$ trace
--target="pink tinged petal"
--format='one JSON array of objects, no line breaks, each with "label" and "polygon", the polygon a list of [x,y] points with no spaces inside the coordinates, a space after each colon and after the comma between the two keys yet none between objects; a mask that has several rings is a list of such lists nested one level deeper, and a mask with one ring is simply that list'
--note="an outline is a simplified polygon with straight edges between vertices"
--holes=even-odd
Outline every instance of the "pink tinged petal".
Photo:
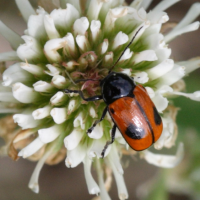
[{"label": "pink tinged petal", "polygon": [[80,17],[80,13],[78,11],[73,5],[69,4],[67,4],[66,9],[54,9],[50,14],[51,18],[52,17],[56,28],[59,30],[67,32],[67,31],[71,31],[71,27],[76,19]]},{"label": "pink tinged petal", "polygon": [[73,122],[74,127],[79,127],[79,125],[81,129],[84,130],[85,128],[85,120],[84,115],[82,112],[78,114],[78,115]]},{"label": "pink tinged petal", "polygon": [[62,61],[62,57],[61,56],[57,51],[57,50],[61,49],[66,46],[67,40],[66,42],[66,38],[59,38],[55,39],[52,39],[48,41],[47,42],[44,47],[44,51],[47,58],[50,62],[53,62],[58,63]]},{"label": "pink tinged petal", "polygon": [[167,155],[155,154],[147,150],[141,152],[141,156],[149,163],[159,167],[168,168],[172,168],[176,166],[182,161],[184,154],[184,148],[183,143],[180,143],[179,145],[175,156],[169,155]]},{"label": "pink tinged petal", "polygon": [[98,123],[95,127],[92,132],[88,134],[89,137],[95,139],[100,139],[103,135],[103,129],[102,124],[100,124]]},{"label": "pink tinged petal", "polygon": [[53,119],[56,124],[61,124],[66,121],[68,117],[67,113],[67,109],[65,108],[53,108],[50,113],[50,115],[51,115]]},{"label": "pink tinged petal", "polygon": [[13,117],[14,122],[17,123],[18,123],[19,126],[22,127],[23,130],[29,128],[33,128],[37,127],[39,123],[37,122],[39,121],[34,120],[34,119],[31,114],[15,114]]},{"label": "pink tinged petal", "polygon": [[86,36],[81,35],[77,35],[76,40],[78,46],[81,52],[85,52],[90,50],[90,44]]},{"label": "pink tinged petal", "polygon": [[123,175],[118,172],[116,167],[113,162],[109,159],[109,162],[112,168],[116,183],[118,192],[119,199],[122,200],[128,199],[128,194],[126,186],[124,180]]},{"label": "pink tinged petal", "polygon": [[53,75],[52,82],[52,83],[56,88],[63,89],[67,88],[67,87],[70,83],[70,81],[63,76],[59,75],[55,75],[54,77]]},{"label": "pink tinged petal", "polygon": [[119,18],[124,16],[128,14],[128,8],[124,7],[117,7],[119,8],[114,8],[109,10],[107,14],[105,19],[104,26],[105,34],[107,35],[113,30],[115,25],[115,21]]},{"label": "pink tinged petal", "polygon": [[28,145],[21,150],[19,151],[18,156],[23,156],[21,157],[26,158],[34,154],[35,153],[45,145],[46,144],[42,142],[38,136],[35,140],[34,140]]},{"label": "pink tinged petal", "polygon": [[156,107],[158,111],[158,112],[162,113],[164,109],[165,110],[166,109],[168,105],[168,101],[167,98],[164,97],[160,94],[156,94],[152,99],[152,100]]},{"label": "pink tinged petal", "polygon": [[164,75],[168,72],[172,70],[174,66],[174,61],[171,59],[167,59],[165,60],[161,63],[154,67],[148,70],[147,71],[148,74],[152,81],[153,80],[154,80],[158,78],[163,76]]},{"label": "pink tinged petal", "polygon": [[164,38],[166,43],[168,43],[172,40],[178,36],[188,32],[190,32],[194,31],[198,29],[200,25],[200,22],[197,21],[193,23],[183,27],[179,29],[173,31],[173,30],[164,37],[166,38]]},{"label": "pink tinged petal", "polygon": [[60,38],[60,35],[55,26],[53,19],[50,15],[45,15],[44,18],[44,26],[47,34],[50,40],[51,39]]},{"label": "pink tinged petal", "polygon": [[84,169],[84,173],[86,181],[87,186],[88,188],[89,194],[94,194],[98,195],[100,193],[100,189],[99,187],[92,176],[91,171],[92,160],[91,160],[86,156],[84,160],[83,159]]},{"label": "pink tinged petal", "polygon": [[50,64],[47,64],[46,67],[50,70],[48,71],[45,70],[44,72],[49,75],[52,76],[58,75],[62,73],[62,70],[60,68]]},{"label": "pink tinged petal", "polygon": [[51,84],[44,81],[39,81],[34,84],[33,85],[35,91],[40,92],[44,92],[49,93],[53,91],[55,89],[54,86],[51,85]]},{"label": "pink tinged petal", "polygon": [[32,112],[32,115],[35,120],[43,119],[44,118],[50,115],[51,107],[52,106],[47,105],[49,106],[46,106],[42,108],[40,108]]},{"label": "pink tinged petal", "polygon": [[104,200],[111,200],[111,199],[105,187],[104,182],[104,176],[102,168],[100,165],[99,159],[96,160],[97,168],[97,173],[99,181],[100,193],[100,198]]},{"label": "pink tinged petal", "polygon": [[60,91],[56,93],[50,100],[51,105],[55,106],[59,106],[62,105],[67,101],[68,97],[67,95]]},{"label": "pink tinged petal", "polygon": [[18,34],[13,31],[9,28],[1,21],[0,22],[0,33],[10,44],[13,49],[17,49],[20,44],[24,42],[23,41]]},{"label": "pink tinged petal", "polygon": [[29,18],[27,26],[28,26],[27,32],[28,30],[28,35],[29,35],[37,39],[38,40],[40,40],[47,37],[46,31],[44,25],[44,17],[46,13],[45,13],[44,9],[40,7],[38,11],[40,13],[37,15],[31,15]]},{"label": "pink tinged petal", "polygon": [[12,92],[0,92],[0,101],[3,102],[20,103],[13,97],[13,96]]},{"label": "pink tinged petal", "polygon": [[134,77],[134,81],[138,82],[139,83],[143,84],[147,82],[148,82],[149,78],[147,73],[145,72],[137,72],[139,73],[135,73]]},{"label": "pink tinged petal", "polygon": [[136,64],[139,63],[143,61],[154,61],[158,59],[154,50],[147,50],[137,53],[134,57],[134,61]]},{"label": "pink tinged petal", "polygon": [[45,154],[43,156],[39,161],[36,166],[29,182],[28,186],[33,192],[38,193],[39,193],[39,186],[38,181],[40,172],[44,164],[47,159],[53,152],[53,150],[51,149],[49,150],[47,150]]},{"label": "pink tinged petal", "polygon": [[129,36],[124,33],[123,34],[121,30],[115,37],[113,42],[112,49],[113,50],[114,50],[118,47],[126,43],[127,43],[129,38],[127,37]]},{"label": "pink tinged petal", "polygon": [[176,3],[180,1],[181,0],[164,0],[160,2],[157,6],[153,8],[153,11],[163,11],[167,9]]},{"label": "pink tinged petal", "polygon": [[53,141],[62,133],[63,133],[63,129],[62,126],[58,125],[55,125],[51,127],[38,130],[39,138],[40,138],[42,142],[47,143],[49,143]]},{"label": "pink tinged petal", "polygon": [[120,60],[119,59],[119,63],[120,61],[124,61],[130,59],[132,57],[133,53],[134,52],[130,51],[129,47],[124,53]]},{"label": "pink tinged petal", "polygon": [[0,53],[0,62],[9,61],[19,61],[20,60],[18,56],[17,55],[16,51],[12,51],[10,52],[6,52]]},{"label": "pink tinged petal", "polygon": [[32,77],[32,75],[24,70],[20,67],[20,63],[16,63],[16,64],[9,66],[3,73],[3,80],[2,85],[5,86],[10,86],[14,83],[19,82],[25,82],[30,81],[30,80]]},{"label": "pink tinged petal", "polygon": [[85,133],[79,128],[75,128],[66,138],[65,136],[64,143],[67,150],[72,150],[76,148],[79,144]]},{"label": "pink tinged petal", "polygon": [[15,83],[12,88],[13,94],[14,97],[19,101],[23,103],[33,103],[40,97],[39,93],[37,93],[34,89],[27,86],[21,83]]},{"label": "pink tinged petal", "polygon": [[85,143],[80,145],[79,145],[74,149],[70,151],[69,149],[67,152],[67,156],[65,162],[66,166],[69,168],[73,168],[77,166],[82,162],[83,162],[84,159],[86,155],[87,151],[87,147]]},{"label": "pink tinged petal", "polygon": [[158,88],[162,86],[163,85],[171,85],[179,80],[185,76],[185,67],[181,66],[174,66],[176,67],[161,77],[160,76],[159,81],[157,85]]},{"label": "pink tinged petal", "polygon": [[90,1],[87,12],[88,19],[91,21],[92,19],[95,20],[97,19],[100,11],[104,2],[106,2],[106,0],[92,0],[94,1]]},{"label": "pink tinged petal", "polygon": [[44,58],[42,57],[44,56],[43,53],[42,49],[40,45],[35,38],[34,38],[30,36],[25,35],[21,37],[25,42],[25,44],[20,45],[17,49],[17,54],[19,58],[23,61],[27,60],[29,62],[35,62],[39,61]]},{"label": "pink tinged petal", "polygon": [[92,37],[92,41],[95,42],[96,42],[97,39],[100,32],[101,22],[98,20],[92,20],[91,23],[90,28]]},{"label": "pink tinged petal", "polygon": [[29,1],[25,0],[15,0],[16,4],[17,4],[18,8],[20,11],[20,12],[22,15],[25,21],[29,21],[28,20],[31,14],[32,15],[36,15],[36,13],[32,6],[31,5]]},{"label": "pink tinged petal", "polygon": [[36,76],[42,76],[43,74],[43,70],[44,70],[43,66],[39,65],[30,64],[26,62],[26,63],[21,62],[20,65],[20,67],[24,70],[25,70],[30,73]]},{"label": "pink tinged petal", "polygon": [[85,17],[80,17],[82,18],[78,19],[74,22],[73,28],[75,35],[85,35],[85,34],[89,27],[89,22],[87,18]]},{"label": "pink tinged petal", "polygon": [[[103,138],[97,140],[93,140],[93,142],[89,150],[88,149],[88,153],[87,156],[91,158],[91,159],[95,157],[99,158],[97,159],[102,158],[102,155],[101,154],[105,146],[106,142],[107,142],[105,138],[101,137]],[[105,152],[104,157],[108,157],[107,156],[109,153],[111,149],[111,145],[109,145]]]},{"label": "pink tinged petal", "polygon": [[120,173],[122,176],[124,172],[122,166],[120,162],[120,157],[119,157],[117,148],[115,144],[112,144],[111,150],[109,154],[108,153],[108,158],[110,161],[111,162],[112,162],[116,169],[118,173]]}]

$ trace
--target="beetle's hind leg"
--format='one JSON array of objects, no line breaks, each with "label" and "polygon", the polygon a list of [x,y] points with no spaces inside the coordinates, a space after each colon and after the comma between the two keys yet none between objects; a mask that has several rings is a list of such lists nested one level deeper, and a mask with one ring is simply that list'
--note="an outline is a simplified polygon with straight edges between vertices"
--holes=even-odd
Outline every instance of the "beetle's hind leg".
[{"label": "beetle's hind leg", "polygon": [[95,121],[93,125],[87,130],[87,133],[91,133],[96,125],[103,120],[108,110],[108,106],[106,106],[106,108],[104,110],[102,115],[100,119]]},{"label": "beetle's hind leg", "polygon": [[101,154],[102,158],[104,158],[105,152],[109,145],[113,143],[115,139],[116,129],[116,125],[114,124],[112,129],[111,136],[111,141],[107,141],[105,147],[104,145],[104,149],[103,149]]}]

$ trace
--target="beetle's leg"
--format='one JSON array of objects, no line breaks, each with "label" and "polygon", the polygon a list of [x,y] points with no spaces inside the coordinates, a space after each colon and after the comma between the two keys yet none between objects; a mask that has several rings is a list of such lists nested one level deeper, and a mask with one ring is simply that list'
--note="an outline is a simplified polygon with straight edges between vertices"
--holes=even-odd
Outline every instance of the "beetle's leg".
[{"label": "beetle's leg", "polygon": [[105,152],[109,145],[113,143],[115,139],[116,129],[116,125],[114,124],[112,129],[111,136],[111,141],[107,141],[105,147],[104,145],[104,149],[103,149],[101,154],[102,158],[104,158]]},{"label": "beetle's leg", "polygon": [[66,93],[78,93],[81,97],[83,100],[88,101],[92,101],[101,100],[102,99],[102,95],[92,96],[94,97],[85,98],[82,92],[83,91],[78,90],[74,90],[64,89],[63,91]]},{"label": "beetle's leg", "polygon": [[95,121],[93,125],[87,130],[87,133],[91,133],[94,128],[97,124],[103,120],[108,110],[108,106],[106,106],[106,108],[104,110],[100,119]]}]

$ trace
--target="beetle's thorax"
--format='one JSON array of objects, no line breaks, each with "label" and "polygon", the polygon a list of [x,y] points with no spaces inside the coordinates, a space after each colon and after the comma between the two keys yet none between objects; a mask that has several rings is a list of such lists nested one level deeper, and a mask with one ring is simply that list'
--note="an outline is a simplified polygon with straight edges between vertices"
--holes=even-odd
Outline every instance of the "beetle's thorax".
[{"label": "beetle's thorax", "polygon": [[101,82],[101,89],[103,98],[106,104],[108,104],[108,105],[115,101],[117,99],[127,96],[133,96],[133,91],[136,85],[135,84],[132,78],[122,73],[111,72],[109,75],[104,78]]}]

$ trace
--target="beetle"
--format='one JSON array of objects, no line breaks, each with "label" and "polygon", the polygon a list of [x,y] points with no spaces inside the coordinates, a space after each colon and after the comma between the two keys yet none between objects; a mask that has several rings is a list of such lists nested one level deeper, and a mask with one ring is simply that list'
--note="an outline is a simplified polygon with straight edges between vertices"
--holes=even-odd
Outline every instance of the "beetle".
[{"label": "beetle", "polygon": [[[163,127],[162,120],[154,104],[150,98],[145,88],[141,85],[136,85],[133,79],[127,75],[122,73],[114,72],[112,70],[118,62],[126,50],[130,45],[142,27],[136,32],[136,33],[130,42],[123,51],[122,53],[115,63],[111,68],[108,74],[104,79],[100,80],[101,94],[93,97],[85,98],[81,90],[76,90],[64,89],[64,93],[79,93],[82,99],[86,101],[94,101],[103,99],[106,104],[105,108],[100,119],[95,121],[93,125],[88,129],[87,133],[91,133],[94,128],[97,124],[103,120],[108,111],[114,124],[112,128],[111,135],[111,141],[107,142],[102,152],[102,157],[104,157],[105,152],[108,146],[114,142],[115,138],[116,129],[118,128],[124,138],[131,148],[137,151],[140,151],[146,149],[159,139],[162,132]],[[79,80],[76,82],[91,80],[90,78],[85,80]]]}]

